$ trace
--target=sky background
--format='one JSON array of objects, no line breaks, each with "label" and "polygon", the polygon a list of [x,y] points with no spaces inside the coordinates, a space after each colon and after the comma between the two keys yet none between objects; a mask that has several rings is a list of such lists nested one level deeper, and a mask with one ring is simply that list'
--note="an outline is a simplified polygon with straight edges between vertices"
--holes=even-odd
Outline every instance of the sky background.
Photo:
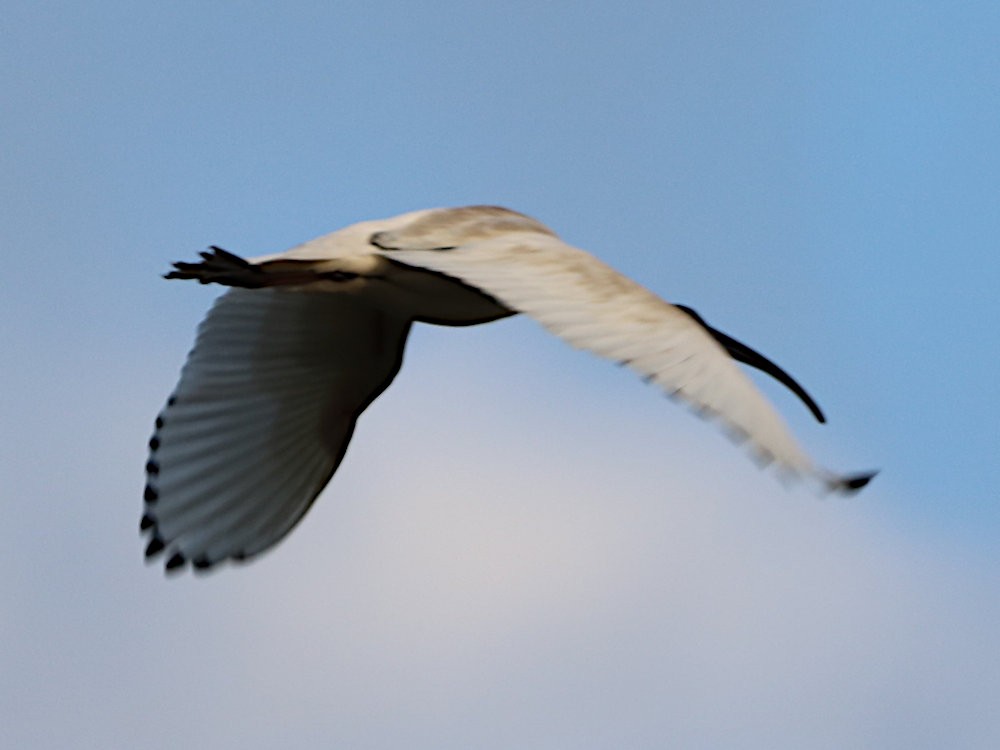
[{"label": "sky background", "polygon": [[[0,510],[0,746],[14,748],[204,747],[495,748],[1000,748],[1000,378],[1000,44],[1000,5],[994,2],[535,2],[75,3],[7,1],[0,36]],[[415,329],[400,378],[363,417],[341,470],[303,524],[274,551],[249,566],[171,578],[141,562],[140,511],[146,439],[215,290],[159,279],[169,265],[215,243],[246,256],[274,252],[353,222],[431,206],[496,202],[530,214],[670,300],[695,306],[711,323],[762,351],[803,381],[830,417],[822,427],[780,386],[761,383],[814,456],[835,470],[883,470],[857,499],[824,499],[783,487],[716,432],[620,370],[567,347],[524,318],[463,330]]]}]

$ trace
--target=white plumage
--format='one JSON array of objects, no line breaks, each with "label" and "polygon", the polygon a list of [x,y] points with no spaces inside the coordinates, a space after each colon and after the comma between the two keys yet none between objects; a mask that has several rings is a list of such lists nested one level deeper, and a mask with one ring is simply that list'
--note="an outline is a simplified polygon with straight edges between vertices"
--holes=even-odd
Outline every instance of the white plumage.
[{"label": "white plumage", "polygon": [[850,492],[864,486],[873,474],[840,477],[815,465],[796,443],[779,416],[735,363],[733,358],[767,371],[794,390],[822,422],[818,407],[789,376],[759,354],[708,326],[694,311],[669,304],[586,253],[564,243],[548,228],[527,216],[498,207],[478,206],[414,212],[390,219],[356,224],[282,253],[247,261],[214,247],[197,263],[177,263],[169,276],[235,286],[219,298],[199,328],[197,340],[151,439],[142,529],[149,534],[146,557],[164,554],[168,571],[190,563],[203,570],[225,559],[245,560],[273,546],[296,524],[331,477],[344,455],[358,416],[389,384],[399,368],[409,327],[414,322],[469,326],[524,312],[570,344],[623,364],[705,416],[715,417],[732,436],[747,441],[761,463],[775,463],[783,475],[816,479],[827,489]]}]

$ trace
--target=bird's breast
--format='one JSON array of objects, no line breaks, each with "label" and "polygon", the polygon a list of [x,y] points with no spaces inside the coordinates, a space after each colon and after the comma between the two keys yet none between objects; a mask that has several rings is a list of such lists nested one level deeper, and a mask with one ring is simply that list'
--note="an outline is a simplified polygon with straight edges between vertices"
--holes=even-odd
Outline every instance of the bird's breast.
[{"label": "bird's breast", "polygon": [[457,326],[471,325],[488,322],[512,315],[518,312],[505,306],[491,296],[472,286],[444,274],[414,267],[382,258],[386,265],[379,276],[371,280],[370,287],[372,293],[385,297],[386,303],[403,310],[413,319],[423,322],[442,325]]}]

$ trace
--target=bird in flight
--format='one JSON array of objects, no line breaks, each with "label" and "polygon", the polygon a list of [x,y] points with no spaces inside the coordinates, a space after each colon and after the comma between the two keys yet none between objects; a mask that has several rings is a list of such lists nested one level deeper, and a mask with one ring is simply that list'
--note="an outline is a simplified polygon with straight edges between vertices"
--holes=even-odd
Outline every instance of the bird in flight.
[{"label": "bird in flight", "polygon": [[821,423],[826,420],[814,400],[786,372],[760,354],[708,325],[693,309],[667,302],[587,253],[563,242],[552,230],[528,216],[497,206],[421,210],[388,219],[355,224],[278,254],[247,260],[214,246],[197,263],[178,262],[166,277],[227,286],[201,324],[178,384],[157,419],[150,442],[141,530],[148,536],[146,559],[163,557],[167,571],[206,570],[225,560],[246,561],[273,546],[301,519],[341,463],[359,415],[390,384],[400,367],[409,328],[416,322],[450,326],[475,325],[523,312],[570,344],[622,364],[701,415],[715,420],[736,440],[747,443],[758,463],[773,464],[784,477],[808,479],[829,491],[851,493],[866,485],[875,472],[840,476],[815,464],[799,447],[778,414],[735,363],[740,362],[771,375],[794,392]]}]

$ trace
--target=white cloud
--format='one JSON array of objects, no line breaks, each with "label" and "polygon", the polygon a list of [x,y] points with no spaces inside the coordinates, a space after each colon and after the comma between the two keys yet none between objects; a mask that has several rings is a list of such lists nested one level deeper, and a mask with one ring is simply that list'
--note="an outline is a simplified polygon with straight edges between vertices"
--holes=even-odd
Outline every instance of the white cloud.
[{"label": "white cloud", "polygon": [[357,747],[994,747],[1000,728],[990,704],[1000,687],[1000,666],[992,627],[1000,610],[995,582],[948,544],[907,539],[880,521],[878,483],[857,499],[818,501],[805,492],[786,491],[730,445],[664,400],[570,352],[505,370],[503,338],[522,333],[509,327],[464,360],[468,338],[423,338],[397,383],[364,419],[340,474],[307,519],[279,549],[249,567],[169,581],[139,563],[138,519],[141,447],[159,396],[147,404],[141,376],[93,384],[111,427],[77,440],[92,411],[72,406],[86,372],[28,429],[27,446],[48,440],[64,471],[20,478],[17,529],[5,528],[5,705],[13,707],[1,723],[12,746],[73,747],[212,745],[219,747],[330,746]]}]

